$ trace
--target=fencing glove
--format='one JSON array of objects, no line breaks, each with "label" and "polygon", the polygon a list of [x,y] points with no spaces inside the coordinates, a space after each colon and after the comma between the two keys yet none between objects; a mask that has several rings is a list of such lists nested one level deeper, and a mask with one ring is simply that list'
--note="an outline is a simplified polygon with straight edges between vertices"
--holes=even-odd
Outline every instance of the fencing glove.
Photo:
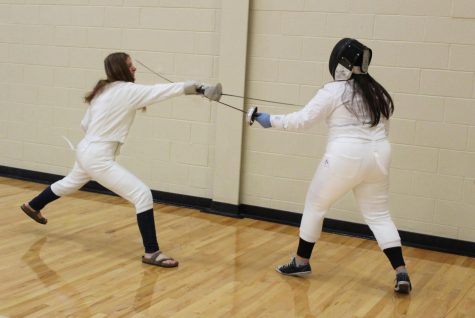
[{"label": "fencing glove", "polygon": [[262,127],[267,128],[268,128],[272,127],[270,119],[270,114],[268,113],[262,112],[264,113],[257,113],[255,117],[255,119]]},{"label": "fencing glove", "polygon": [[184,91],[185,95],[194,95],[199,93],[198,89],[202,85],[197,82],[198,81],[191,80],[187,80],[189,81],[184,82]]},{"label": "fencing glove", "polygon": [[199,94],[203,95],[209,99],[213,101],[219,101],[221,97],[222,93],[222,86],[219,82],[215,85],[211,85],[189,80],[191,81],[186,81],[184,84],[184,91],[186,95],[195,94]]}]

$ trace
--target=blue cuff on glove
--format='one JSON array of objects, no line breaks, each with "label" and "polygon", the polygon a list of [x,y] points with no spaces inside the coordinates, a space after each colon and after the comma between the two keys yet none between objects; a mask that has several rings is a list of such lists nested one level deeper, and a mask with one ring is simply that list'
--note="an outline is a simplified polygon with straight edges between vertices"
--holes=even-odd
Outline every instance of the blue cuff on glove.
[{"label": "blue cuff on glove", "polygon": [[270,118],[270,114],[268,113],[257,113],[255,119],[262,127],[266,128],[270,128],[271,126]]}]

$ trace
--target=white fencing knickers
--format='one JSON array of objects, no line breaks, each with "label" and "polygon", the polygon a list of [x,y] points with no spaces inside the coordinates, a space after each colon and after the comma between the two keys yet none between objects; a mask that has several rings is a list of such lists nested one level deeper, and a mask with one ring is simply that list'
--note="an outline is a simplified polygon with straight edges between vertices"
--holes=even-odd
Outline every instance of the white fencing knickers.
[{"label": "white fencing knickers", "polygon": [[78,145],[76,151],[76,161],[72,170],[67,176],[51,185],[51,190],[58,196],[62,196],[70,194],[78,190],[89,181],[92,179],[130,202],[135,206],[137,214],[153,208],[153,200],[151,190],[139,179],[115,161],[115,157],[121,143],[116,142],[91,142],[84,139]]},{"label": "white fencing knickers", "polygon": [[364,218],[374,235],[381,249],[401,246],[400,236],[389,214],[388,194],[389,190],[389,169],[391,153],[391,146],[386,139],[378,141],[366,141],[357,139],[341,138],[329,142],[324,156],[312,180],[307,193],[304,210],[300,227],[300,237],[304,240],[312,243],[317,241],[321,233],[324,216],[333,203],[349,191],[352,190]]}]

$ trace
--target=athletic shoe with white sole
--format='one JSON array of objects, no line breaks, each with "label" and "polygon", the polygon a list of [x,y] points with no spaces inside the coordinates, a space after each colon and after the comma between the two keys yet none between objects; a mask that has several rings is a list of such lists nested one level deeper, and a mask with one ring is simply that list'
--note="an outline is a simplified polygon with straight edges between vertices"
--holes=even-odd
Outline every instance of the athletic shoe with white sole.
[{"label": "athletic shoe with white sole", "polygon": [[280,265],[276,267],[276,271],[280,273],[280,274],[292,276],[303,276],[307,275],[311,273],[311,268],[310,264],[307,264],[298,266],[296,263],[295,257],[292,257],[291,261],[287,264]]},{"label": "athletic shoe with white sole", "polygon": [[411,281],[410,283],[409,275],[405,272],[401,272],[396,274],[395,285],[395,289],[394,287],[395,292],[399,293],[408,294],[411,292],[412,288]]}]

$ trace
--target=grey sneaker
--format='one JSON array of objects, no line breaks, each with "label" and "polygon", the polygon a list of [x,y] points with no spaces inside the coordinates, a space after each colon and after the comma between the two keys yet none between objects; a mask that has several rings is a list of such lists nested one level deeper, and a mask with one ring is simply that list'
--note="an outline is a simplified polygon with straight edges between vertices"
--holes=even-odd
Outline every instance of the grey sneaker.
[{"label": "grey sneaker", "polygon": [[394,288],[395,292],[399,293],[408,294],[411,292],[412,288],[411,281],[410,283],[409,275],[405,272],[401,272],[396,274],[395,282],[395,286]]},{"label": "grey sneaker", "polygon": [[292,276],[303,276],[307,275],[311,273],[311,268],[310,264],[307,264],[299,266],[296,264],[295,257],[292,257],[291,261],[287,264],[280,265],[276,267],[276,271],[280,273],[280,274]]}]

